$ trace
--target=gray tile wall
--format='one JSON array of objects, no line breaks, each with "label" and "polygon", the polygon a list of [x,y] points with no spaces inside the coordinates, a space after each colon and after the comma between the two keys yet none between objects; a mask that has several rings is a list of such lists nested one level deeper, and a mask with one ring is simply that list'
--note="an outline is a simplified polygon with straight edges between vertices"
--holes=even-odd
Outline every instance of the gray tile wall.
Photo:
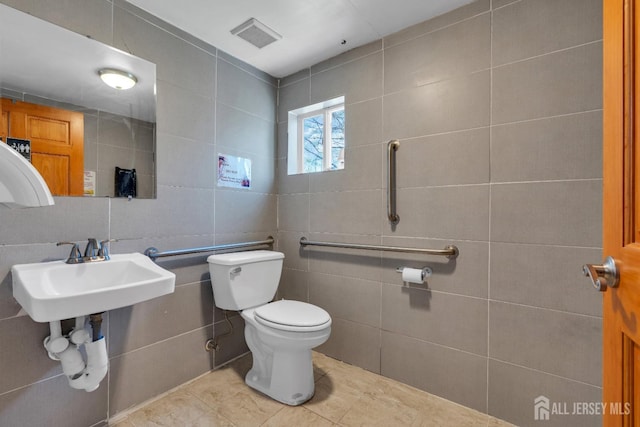
[{"label": "gray tile wall", "polygon": [[[8,5],[156,63],[157,67],[157,118],[157,200],[56,198],[56,206],[40,209],[0,210],[0,426],[43,426],[88,427],[189,380],[246,351],[241,317],[232,317],[235,333],[221,342],[222,347],[214,358],[204,350],[204,342],[216,332],[227,331],[223,316],[214,307],[205,255],[164,259],[158,263],[177,274],[176,293],[106,314],[105,331],[110,359],[110,372],[93,394],[70,389],[58,363],[50,360],[42,347],[42,339],[49,334],[49,327],[19,313],[20,307],[12,297],[10,268],[13,264],[65,258],[69,249],[55,247],[55,242],[63,240],[82,241],[89,237],[119,239],[111,247],[113,253],[140,252],[153,245],[161,250],[267,238],[277,232],[276,155],[276,80],[120,0],[74,0],[56,3],[35,1],[0,0]],[[248,191],[215,188],[218,152],[252,158],[255,187]]]},{"label": "gray tile wall", "polygon": [[96,194],[100,196],[115,196],[115,186],[114,179],[115,167],[126,169],[136,169],[137,193],[137,198],[155,198],[155,151],[153,142],[155,137],[155,124],[103,112],[98,112],[93,115],[85,113],[85,170],[96,171]]},{"label": "gray tile wall", "polygon": [[[289,76],[280,82],[278,118],[278,246],[287,254],[280,295],[314,303],[330,311],[334,321],[331,339],[319,349],[328,354],[522,426],[534,425],[533,402],[539,394],[566,403],[601,401],[601,298],[581,275],[581,264],[601,260],[601,49],[601,0],[478,0],[466,6]],[[340,95],[346,95],[347,146],[344,170],[318,174],[287,176],[287,111]],[[431,257],[322,248],[301,249],[297,241],[303,236],[318,240],[431,248],[453,243],[461,249],[456,261]],[[397,162],[399,224],[393,229],[386,219],[385,149],[388,139],[401,139]],[[434,273],[426,285],[404,286],[395,266],[432,266]],[[601,425],[600,417],[552,415],[549,425],[576,426]]]}]

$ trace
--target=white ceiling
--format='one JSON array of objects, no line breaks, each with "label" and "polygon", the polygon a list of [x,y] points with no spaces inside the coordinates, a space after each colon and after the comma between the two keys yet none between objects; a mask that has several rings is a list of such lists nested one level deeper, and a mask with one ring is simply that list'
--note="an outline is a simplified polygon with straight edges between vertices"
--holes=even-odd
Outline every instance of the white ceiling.
[{"label": "white ceiling", "polygon": [[[126,0],[131,3],[171,24],[275,77],[283,77],[346,51],[373,41],[471,2],[472,0],[246,0],[183,0],[178,2],[174,0]],[[249,19],[254,17],[281,35],[282,39],[260,49],[231,34],[230,30]],[[347,44],[340,44],[345,39]]]}]

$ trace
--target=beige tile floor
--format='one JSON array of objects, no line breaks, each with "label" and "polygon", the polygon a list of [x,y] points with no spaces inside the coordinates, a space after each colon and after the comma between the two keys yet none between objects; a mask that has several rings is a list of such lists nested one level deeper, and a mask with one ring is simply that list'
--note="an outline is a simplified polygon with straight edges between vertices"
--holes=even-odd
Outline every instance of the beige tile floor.
[{"label": "beige tile floor", "polygon": [[508,423],[432,395],[409,386],[314,352],[313,357],[316,390],[313,398],[301,406],[291,407],[275,401],[245,385],[244,378],[251,366],[251,355],[244,356],[228,365],[181,386],[160,398],[118,418],[109,425],[120,427],[175,426],[211,427],[216,426],[446,426],[464,427],[468,426],[497,427],[513,426]]}]

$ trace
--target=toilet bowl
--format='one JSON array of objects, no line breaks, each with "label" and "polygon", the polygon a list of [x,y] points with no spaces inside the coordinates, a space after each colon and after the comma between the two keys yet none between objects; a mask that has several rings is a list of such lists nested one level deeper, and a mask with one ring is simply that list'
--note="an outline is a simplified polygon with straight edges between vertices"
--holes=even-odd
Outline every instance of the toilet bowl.
[{"label": "toilet bowl", "polygon": [[[331,330],[331,319],[327,312],[313,305],[297,301],[281,300],[256,308],[244,310],[240,313],[245,322],[245,337],[247,344],[253,355],[253,366],[245,378],[246,383],[253,388],[258,390],[281,402],[291,405],[298,405],[310,399],[314,393],[314,382],[311,349],[321,345],[329,338]],[[286,311],[294,308],[300,311],[298,318],[291,318],[289,322],[283,315],[280,323],[266,320],[258,314],[265,308]],[[303,313],[307,310],[314,312],[316,325],[300,326],[298,319],[307,318]]]},{"label": "toilet bowl", "polygon": [[325,342],[331,334],[331,317],[325,310],[314,305],[298,301],[286,300],[272,301],[279,282],[284,254],[271,251],[251,251],[209,256],[208,260],[211,274],[215,305],[223,309],[240,311],[245,323],[245,338],[253,357],[253,366],[246,376],[245,381],[249,386],[283,403],[290,405],[299,405],[310,399],[315,391],[311,350]]}]

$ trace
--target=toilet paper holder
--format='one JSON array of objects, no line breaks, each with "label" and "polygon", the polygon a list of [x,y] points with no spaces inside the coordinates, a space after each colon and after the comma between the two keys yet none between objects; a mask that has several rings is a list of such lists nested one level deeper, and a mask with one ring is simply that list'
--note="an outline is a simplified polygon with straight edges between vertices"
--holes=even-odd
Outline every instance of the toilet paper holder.
[{"label": "toilet paper holder", "polygon": [[[426,266],[421,269],[422,271],[422,277],[421,275],[422,281],[431,276],[433,272],[431,268],[427,266]],[[405,268],[407,268],[408,267],[401,266],[396,268],[396,272],[401,273],[402,273]]]}]

